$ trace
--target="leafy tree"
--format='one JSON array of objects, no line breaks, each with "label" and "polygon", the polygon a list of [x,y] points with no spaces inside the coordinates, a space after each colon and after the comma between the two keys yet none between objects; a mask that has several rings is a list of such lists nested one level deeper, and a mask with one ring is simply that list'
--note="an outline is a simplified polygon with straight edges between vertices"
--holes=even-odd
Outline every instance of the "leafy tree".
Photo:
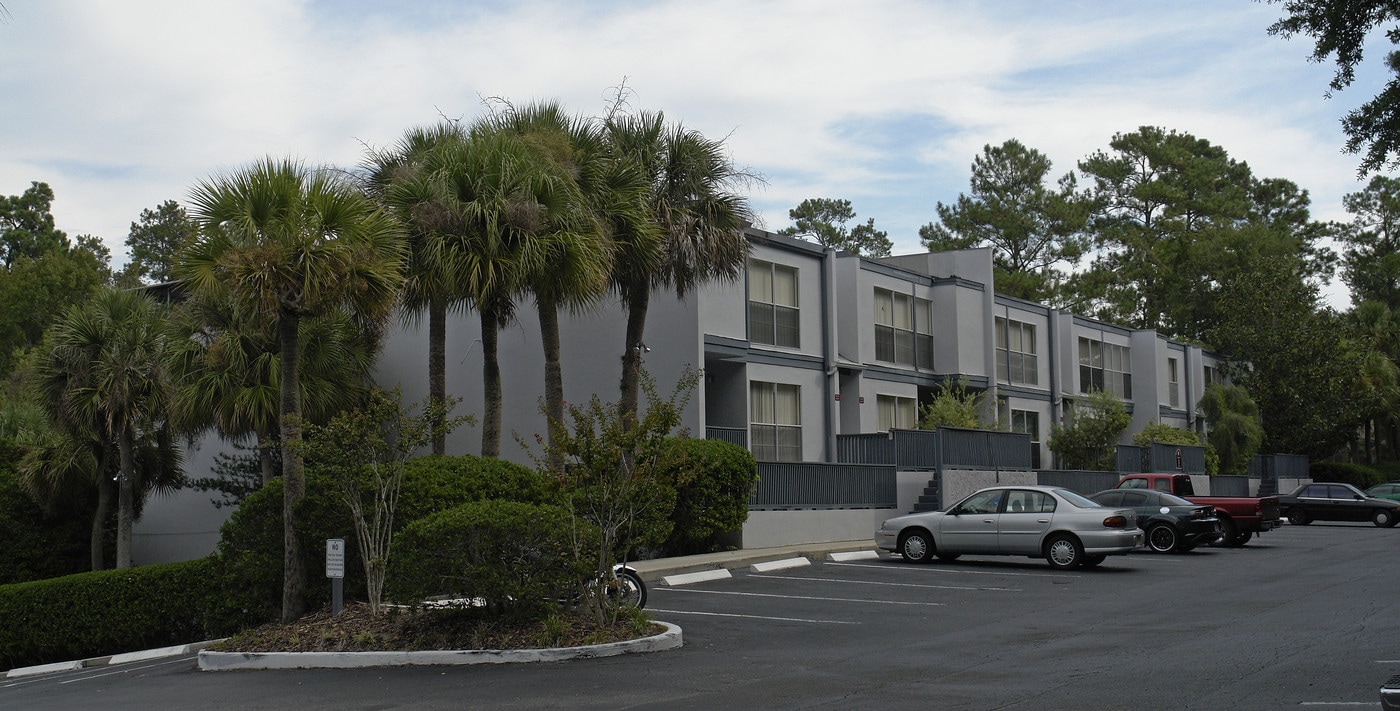
[{"label": "leafy tree", "polygon": [[55,195],[51,187],[46,183],[36,181],[20,196],[0,196],[0,261],[7,271],[21,257],[37,259],[60,247],[67,247],[69,242],[65,233],[57,229],[50,208]]},{"label": "leafy tree", "polygon": [[[1400,19],[1400,6],[1381,0],[1269,0],[1284,5],[1286,15],[1268,28],[1269,34],[1289,38],[1299,34],[1309,36],[1315,40],[1311,61],[1322,63],[1334,56],[1337,69],[1329,86],[1327,97],[1351,85],[1355,78],[1355,68],[1363,59],[1365,44],[1372,28],[1390,25],[1384,33],[1392,45],[1400,43],[1400,25],[1393,24]],[[1395,75],[1375,97],[1348,113],[1341,121],[1346,138],[1345,149],[1348,153],[1366,152],[1358,171],[1361,175],[1397,165],[1400,160],[1400,51],[1391,50],[1383,62]]]},{"label": "leafy tree", "polygon": [[1131,417],[1126,411],[1121,401],[1113,393],[1100,390],[1095,390],[1076,402],[1069,414],[1069,424],[1052,424],[1048,447],[1059,456],[1061,468],[1072,469],[1111,471],[1115,465],[1114,447],[1131,423]]},{"label": "leafy tree", "polygon": [[986,145],[972,164],[971,195],[961,194],[953,205],[937,202],[938,224],[931,223],[919,228],[920,239],[931,251],[984,247],[992,248],[998,291],[1022,298],[1040,301],[1050,297],[1059,278],[1058,267],[1076,265],[1088,250],[1089,241],[1084,232],[1089,214],[1089,199],[1077,191],[1074,172],[1062,176],[1053,190],[1044,184],[1053,163],[1042,153],[1012,139],[997,147]]},{"label": "leafy tree", "polygon": [[[1168,425],[1152,420],[1140,431],[1133,435],[1133,444],[1142,447],[1148,446],[1154,443],[1201,446],[1201,438],[1194,433],[1188,430]],[[1206,443],[1205,448],[1205,474],[1212,476],[1217,475],[1219,471],[1219,458],[1215,453],[1215,449]]]},{"label": "leafy tree", "polygon": [[845,224],[856,216],[848,199],[812,198],[803,200],[799,205],[788,212],[795,225],[778,231],[778,234],[808,238],[827,248],[850,252],[869,257],[889,257],[893,245],[886,232],[875,229],[873,217],[863,224],[857,223],[848,229]]},{"label": "leafy tree", "polygon": [[[660,398],[649,378],[643,373],[640,387],[650,403],[640,418],[635,419],[615,406],[605,405],[596,395],[585,405],[571,405],[567,408],[569,423],[554,444],[545,446],[544,458],[536,460],[543,470],[548,459],[556,457],[567,462],[562,479],[568,508],[576,518],[587,523],[580,530],[596,527],[601,533],[592,547],[579,546],[574,555],[593,564],[592,580],[608,579],[615,559],[641,547],[654,547],[665,541],[672,530],[670,515],[675,507],[676,489],[667,480],[667,439],[680,428],[682,414],[699,379],[698,373],[687,368],[670,397]],[[618,610],[593,586],[584,585],[590,609],[603,621],[616,621]],[[577,536],[579,542],[588,542],[591,537]]]},{"label": "leafy tree", "polygon": [[[166,362],[167,325],[156,303],[143,293],[108,289],[98,292],[90,302],[73,306],[55,326],[34,368],[34,386],[37,401],[46,408],[64,437],[76,443],[85,438],[99,443],[102,461],[117,461],[118,493],[117,568],[130,568],[132,524],[137,514],[137,499],[158,485],[179,486],[179,453],[173,448],[170,423],[165,417],[173,386]],[[162,468],[171,473],[159,479],[148,479],[137,464],[138,449],[145,442],[155,442],[157,450],[166,453]]]},{"label": "leafy tree", "polygon": [[312,468],[325,472],[337,483],[339,498],[351,514],[359,551],[366,575],[367,596],[372,614],[380,614],[385,579],[395,527],[395,518],[406,462],[413,452],[432,442],[434,423],[440,422],[450,431],[467,418],[446,418],[446,412],[454,403],[429,398],[421,407],[421,414],[415,415],[403,409],[400,391],[386,392],[374,389],[363,406],[346,410],[324,426],[310,425],[298,448]]},{"label": "leafy tree", "polygon": [[1240,475],[1247,473],[1249,462],[1257,452],[1264,436],[1264,431],[1260,421],[1259,409],[1246,390],[1238,386],[1213,383],[1208,385],[1198,407],[1207,420],[1209,426],[1208,441],[1219,456],[1221,473]]},{"label": "leafy tree", "polygon": [[934,430],[940,427],[952,427],[978,429],[994,429],[998,426],[994,423],[989,424],[983,420],[982,413],[987,411],[986,391],[969,391],[966,378],[962,378],[956,383],[944,382],[929,404],[923,406],[918,427],[925,430]]},{"label": "leafy tree", "polygon": [[1317,287],[1299,280],[1292,261],[1275,259],[1262,261],[1254,272],[1223,286],[1220,292],[1220,319],[1205,336],[1219,352],[1232,358],[1225,366],[1232,382],[1246,389],[1257,404],[1265,434],[1264,451],[1296,453],[1323,460],[1349,441],[1360,422],[1353,387],[1360,373],[1362,355],[1354,340],[1348,339],[1342,318],[1330,310],[1319,308]]},{"label": "leafy tree", "polygon": [[[618,237],[630,245],[619,251],[613,267],[613,287],[622,298],[628,316],[622,362],[620,410],[634,416],[637,411],[643,337],[652,290],[673,289],[680,298],[709,281],[738,279],[744,272],[749,246],[742,230],[752,222],[751,208],[737,189],[756,177],[736,167],[727,155],[723,141],[712,140],[678,123],[668,125],[662,113],[643,112],[636,114],[615,114],[606,120],[610,143],[619,157],[631,162],[646,176],[651,226],[627,226]],[[659,254],[653,247],[649,235],[654,231],[661,235]]]},{"label": "leafy tree", "polygon": [[1400,324],[1395,317],[1395,313],[1382,302],[1367,301],[1359,304],[1345,316],[1354,340],[1362,352],[1359,378],[1355,386],[1356,405],[1366,418],[1362,425],[1364,460],[1369,463],[1377,461],[1382,431],[1390,441],[1391,457],[1395,455],[1397,432],[1396,404],[1400,402],[1400,366],[1396,365],[1400,357]]},{"label": "leafy tree", "polygon": [[1343,199],[1344,207],[1354,218],[1337,233],[1337,240],[1344,245],[1342,263],[1345,268],[1343,277],[1349,286],[1353,302],[1378,301],[1392,310],[1400,309],[1400,180],[1384,176],[1374,176],[1363,191],[1348,194]]},{"label": "leafy tree", "polygon": [[173,280],[176,254],[195,240],[197,225],[175,200],[167,200],[154,209],[142,209],[138,221],[132,222],[125,243],[129,251],[129,260],[124,270],[124,277],[138,283],[165,283]]},{"label": "leafy tree", "polygon": [[200,183],[192,195],[195,216],[201,227],[199,239],[183,254],[176,271],[194,293],[234,299],[276,321],[280,358],[280,398],[279,419],[284,491],[284,568],[282,620],[290,623],[306,609],[301,593],[306,575],[297,533],[298,504],[305,494],[303,463],[294,446],[301,438],[301,390],[299,384],[300,323],[303,318],[346,308],[363,322],[378,323],[387,318],[401,282],[405,248],[398,225],[336,171],[325,169],[310,170],[289,160],[266,159],[241,170]]}]

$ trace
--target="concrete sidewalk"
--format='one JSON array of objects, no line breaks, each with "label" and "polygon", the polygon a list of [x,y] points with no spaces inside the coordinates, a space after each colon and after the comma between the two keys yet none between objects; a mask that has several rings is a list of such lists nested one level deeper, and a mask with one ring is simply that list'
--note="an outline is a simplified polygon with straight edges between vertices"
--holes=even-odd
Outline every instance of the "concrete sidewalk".
[{"label": "concrete sidewalk", "polygon": [[[778,547],[749,549],[629,562],[639,573],[645,582],[655,584],[668,577],[713,571],[739,569],[762,563],[798,558],[824,559],[828,554],[861,551],[875,551],[872,539],[865,540],[798,544]],[[64,662],[13,669],[0,673],[0,679],[10,679],[41,674],[155,659],[199,652],[213,641]],[[531,658],[516,661],[540,661]]]}]

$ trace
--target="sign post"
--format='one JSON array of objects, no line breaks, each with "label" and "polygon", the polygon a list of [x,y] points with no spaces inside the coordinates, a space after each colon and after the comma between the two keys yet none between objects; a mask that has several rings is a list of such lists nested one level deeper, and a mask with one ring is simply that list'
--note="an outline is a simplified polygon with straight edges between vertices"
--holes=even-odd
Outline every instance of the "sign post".
[{"label": "sign post", "polygon": [[345,543],[343,539],[326,539],[326,576],[331,579],[332,587],[332,616],[339,616],[343,606],[343,586],[345,555]]}]

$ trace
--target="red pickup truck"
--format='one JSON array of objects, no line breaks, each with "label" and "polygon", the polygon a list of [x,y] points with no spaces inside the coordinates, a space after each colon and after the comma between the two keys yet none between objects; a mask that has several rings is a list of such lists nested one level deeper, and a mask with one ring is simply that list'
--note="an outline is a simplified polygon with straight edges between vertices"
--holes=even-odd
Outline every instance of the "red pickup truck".
[{"label": "red pickup truck", "polygon": [[1151,489],[1175,494],[1194,503],[1213,506],[1221,523],[1223,533],[1220,544],[1235,547],[1245,545],[1255,534],[1275,529],[1281,525],[1279,500],[1277,496],[1253,498],[1245,497],[1220,497],[1196,496],[1190,476],[1185,474],[1148,473],[1127,475],[1120,480],[1115,488],[1132,488]]}]

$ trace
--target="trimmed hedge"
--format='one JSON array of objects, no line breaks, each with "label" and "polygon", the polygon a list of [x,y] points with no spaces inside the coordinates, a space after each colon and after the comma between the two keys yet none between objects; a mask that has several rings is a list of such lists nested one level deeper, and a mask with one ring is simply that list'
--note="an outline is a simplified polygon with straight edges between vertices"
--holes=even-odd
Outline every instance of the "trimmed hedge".
[{"label": "trimmed hedge", "polygon": [[[406,463],[394,527],[399,531],[416,519],[468,502],[497,498],[534,503],[557,501],[555,484],[534,470],[509,462],[466,455],[449,457],[423,456]],[[263,621],[276,619],[280,615],[283,560],[282,504],[283,492],[280,478],[246,498],[221,531],[219,548],[220,568],[236,609],[248,610],[251,615]],[[303,593],[311,609],[330,603],[331,583],[324,575],[324,540],[340,537],[346,541],[345,599],[365,599],[365,576],[350,514],[340,499],[335,481],[308,468],[306,498],[302,501],[300,533],[308,578]]]},{"label": "trimmed hedge", "polygon": [[574,531],[574,518],[563,507],[496,500],[469,503],[416,520],[394,538],[386,593],[398,602],[413,603],[436,596],[482,600],[486,611],[530,618],[542,617],[560,599],[570,598],[581,581],[589,579],[592,561],[575,559],[573,551],[576,534],[582,539],[583,550],[589,550],[588,540],[597,538],[597,530]]},{"label": "trimmed hedge", "polygon": [[675,509],[671,516],[674,526],[663,548],[672,556],[711,552],[723,549],[722,536],[740,530],[748,517],[748,503],[758,478],[755,458],[746,448],[718,440],[675,438],[667,442],[666,458],[666,474],[677,490]]},{"label": "trimmed hedge", "polygon": [[1309,475],[1314,481],[1323,482],[1349,483],[1363,490],[1388,480],[1386,474],[1373,468],[1359,464],[1335,462],[1315,462],[1310,465]]},{"label": "trimmed hedge", "polygon": [[8,668],[85,658],[199,641],[227,634],[231,620],[219,601],[222,595],[211,558],[186,562],[83,573],[58,578],[0,586],[0,661]]},{"label": "trimmed hedge", "polygon": [[[96,506],[90,501],[73,502],[61,515],[48,516],[21,488],[13,467],[21,456],[20,451],[7,441],[0,440],[0,540],[5,542],[0,549],[0,585],[57,577],[85,571],[90,568],[90,541],[91,519]],[[108,543],[110,549],[114,540],[109,536]]]}]

